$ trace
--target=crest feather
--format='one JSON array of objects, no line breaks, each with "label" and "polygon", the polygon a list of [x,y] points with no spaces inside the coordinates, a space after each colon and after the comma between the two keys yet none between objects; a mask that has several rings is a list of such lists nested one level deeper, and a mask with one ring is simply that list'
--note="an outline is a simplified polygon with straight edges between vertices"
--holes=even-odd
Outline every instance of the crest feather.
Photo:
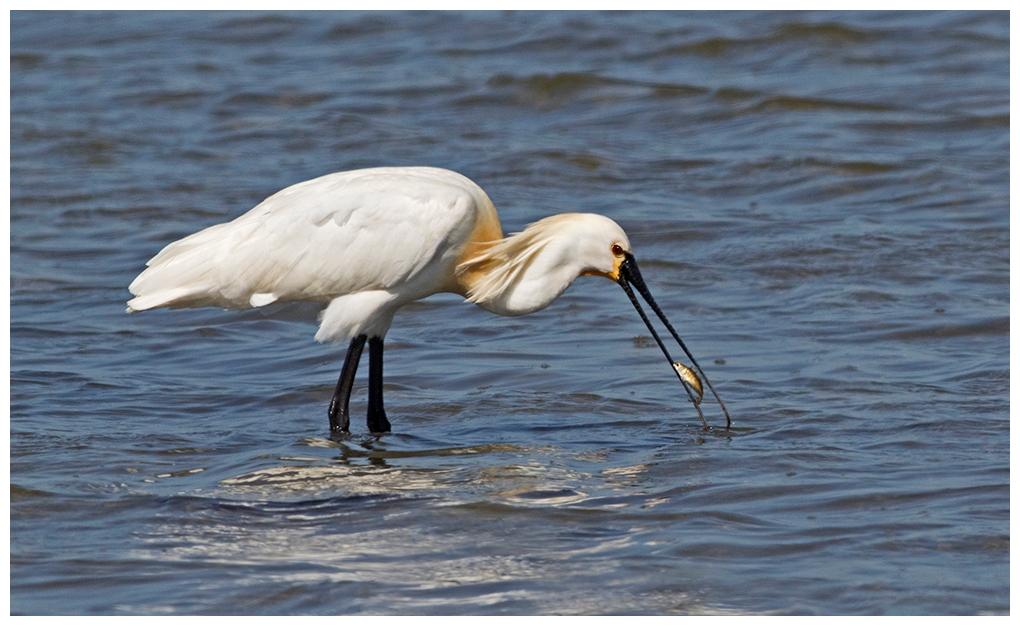
[{"label": "crest feather", "polygon": [[573,218],[573,214],[562,214],[548,217],[527,226],[524,231],[512,234],[492,245],[476,256],[458,265],[455,271],[458,277],[474,274],[480,276],[468,288],[467,300],[477,304],[483,304],[497,299],[508,291],[521,277],[523,272],[537,255],[560,232],[558,228],[560,224]]}]

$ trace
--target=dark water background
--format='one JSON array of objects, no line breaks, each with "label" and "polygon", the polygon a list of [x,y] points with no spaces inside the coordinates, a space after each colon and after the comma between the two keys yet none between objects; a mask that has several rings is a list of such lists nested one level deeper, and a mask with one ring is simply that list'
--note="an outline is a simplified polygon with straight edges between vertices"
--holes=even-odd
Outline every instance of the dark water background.
[{"label": "dark water background", "polygon": [[[1009,613],[1009,17],[1007,13],[552,13],[212,14],[15,12],[11,16],[11,421],[11,611],[15,613]],[[377,439],[364,434],[365,378],[358,378],[351,440],[328,440],[326,410],[343,351],[313,342],[315,308],[291,307],[272,313],[199,310],[124,315],[128,283],[163,245],[201,228],[233,218],[284,186],[330,172],[368,165],[438,165],[462,172],[488,190],[509,232],[550,213],[581,210],[608,214],[628,231],[648,283],[731,409],[735,428],[705,431],[623,293],[609,281],[584,277],[547,310],[521,318],[497,318],[446,295],[399,312],[388,339],[386,399],[394,433]]]}]

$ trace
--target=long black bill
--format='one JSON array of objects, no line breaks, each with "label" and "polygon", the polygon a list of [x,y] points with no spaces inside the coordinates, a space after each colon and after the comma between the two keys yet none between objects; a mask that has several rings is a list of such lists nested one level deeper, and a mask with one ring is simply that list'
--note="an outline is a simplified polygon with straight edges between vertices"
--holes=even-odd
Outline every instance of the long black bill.
[{"label": "long black bill", "polygon": [[[726,418],[726,428],[730,429],[731,421],[730,416],[724,404],[705,374],[670,323],[656,303],[644,282],[633,255],[628,253],[620,266],[617,281],[627,294],[665,356],[672,366],[674,361],[641,306],[631,288],[631,284],[638,291],[666,327],[690,360],[694,368],[707,385],[719,404]],[[675,367],[674,370],[696,409],[705,427],[708,428],[708,424],[700,408],[700,397],[696,400],[690,385],[684,379]]]}]

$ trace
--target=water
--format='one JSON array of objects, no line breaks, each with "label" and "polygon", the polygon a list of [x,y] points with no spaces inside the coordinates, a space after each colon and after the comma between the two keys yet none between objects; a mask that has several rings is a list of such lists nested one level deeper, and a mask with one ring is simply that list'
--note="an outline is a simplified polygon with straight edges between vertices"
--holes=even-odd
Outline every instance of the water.
[{"label": "water", "polygon": [[[325,14],[16,13],[11,14],[11,570],[11,613],[609,613],[952,614],[1009,613],[1009,18],[1007,13]],[[465,173],[490,193],[509,232],[550,213],[581,210],[607,214],[626,228],[651,289],[715,384],[735,419],[732,431],[706,402],[712,429],[706,432],[624,294],[609,281],[584,277],[548,309],[523,318],[497,318],[445,295],[400,312],[388,337],[386,399],[394,433],[377,439],[364,433],[365,366],[352,403],[354,434],[348,442],[328,440],[326,412],[343,349],[313,343],[315,308],[296,306],[269,312],[161,311],[125,316],[126,286],[163,244],[242,213],[283,186],[330,172],[372,165],[439,165]]]}]

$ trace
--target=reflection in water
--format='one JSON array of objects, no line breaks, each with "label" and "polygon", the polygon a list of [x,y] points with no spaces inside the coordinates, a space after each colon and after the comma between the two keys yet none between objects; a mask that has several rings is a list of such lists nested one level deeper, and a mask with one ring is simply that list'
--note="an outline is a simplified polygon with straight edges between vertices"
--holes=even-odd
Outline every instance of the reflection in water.
[{"label": "reflection in water", "polygon": [[[479,455],[477,463],[442,469],[404,466],[398,454],[388,467],[377,467],[365,456],[321,466],[315,458],[284,458],[285,465],[264,468],[221,480],[219,489],[198,501],[188,498],[163,516],[169,519],[150,528],[129,559],[187,563],[247,564],[260,570],[249,580],[253,585],[294,586],[333,584],[339,593],[353,593],[351,586],[386,584],[401,588],[401,611],[413,613],[441,605],[431,592],[446,590],[450,595],[442,604],[503,607],[508,610],[557,613],[595,613],[618,610],[712,612],[682,592],[637,597],[607,580],[629,566],[619,558],[641,544],[656,545],[638,526],[625,532],[609,529],[575,540],[574,548],[549,550],[563,533],[574,534],[570,525],[553,523],[546,532],[521,536],[514,530],[524,510],[576,509],[580,518],[637,504],[646,509],[669,500],[632,490],[648,466],[603,467],[595,474],[565,468],[556,459],[566,457],[566,451],[549,446],[494,445],[420,452],[409,458]],[[386,608],[386,599],[367,596],[354,604],[351,612],[377,612]],[[541,460],[511,464],[486,463],[481,456],[509,454],[537,457]],[[565,589],[554,582],[565,578],[592,580],[591,586]],[[652,574],[635,572],[629,586]],[[420,525],[423,515],[443,522]],[[211,584],[209,591],[214,594],[224,582]],[[589,453],[587,463],[606,455]],[[463,532],[465,518],[473,531]],[[145,605],[156,614],[161,607]]]},{"label": "reflection in water", "polygon": [[[327,440],[304,439],[309,445],[340,450],[341,454],[326,464],[316,457],[281,457],[282,465],[264,468],[220,480],[225,497],[260,498],[272,501],[300,494],[316,493],[338,498],[369,495],[390,495],[440,498],[447,505],[471,500],[500,501],[520,506],[548,506],[571,505],[622,507],[631,505],[626,502],[600,503],[608,494],[619,497],[618,491],[633,488],[648,468],[645,464],[620,467],[605,467],[606,453],[573,454],[551,446],[533,447],[503,444],[411,451],[379,449],[366,450]],[[445,459],[465,455],[493,455],[498,459],[507,457],[536,459],[522,463],[495,463],[479,457],[470,465],[451,466]],[[567,468],[568,457],[580,457],[599,468],[597,474]],[[440,466],[422,467],[407,466],[403,459],[439,461]],[[586,484],[595,496],[576,488]]]}]

